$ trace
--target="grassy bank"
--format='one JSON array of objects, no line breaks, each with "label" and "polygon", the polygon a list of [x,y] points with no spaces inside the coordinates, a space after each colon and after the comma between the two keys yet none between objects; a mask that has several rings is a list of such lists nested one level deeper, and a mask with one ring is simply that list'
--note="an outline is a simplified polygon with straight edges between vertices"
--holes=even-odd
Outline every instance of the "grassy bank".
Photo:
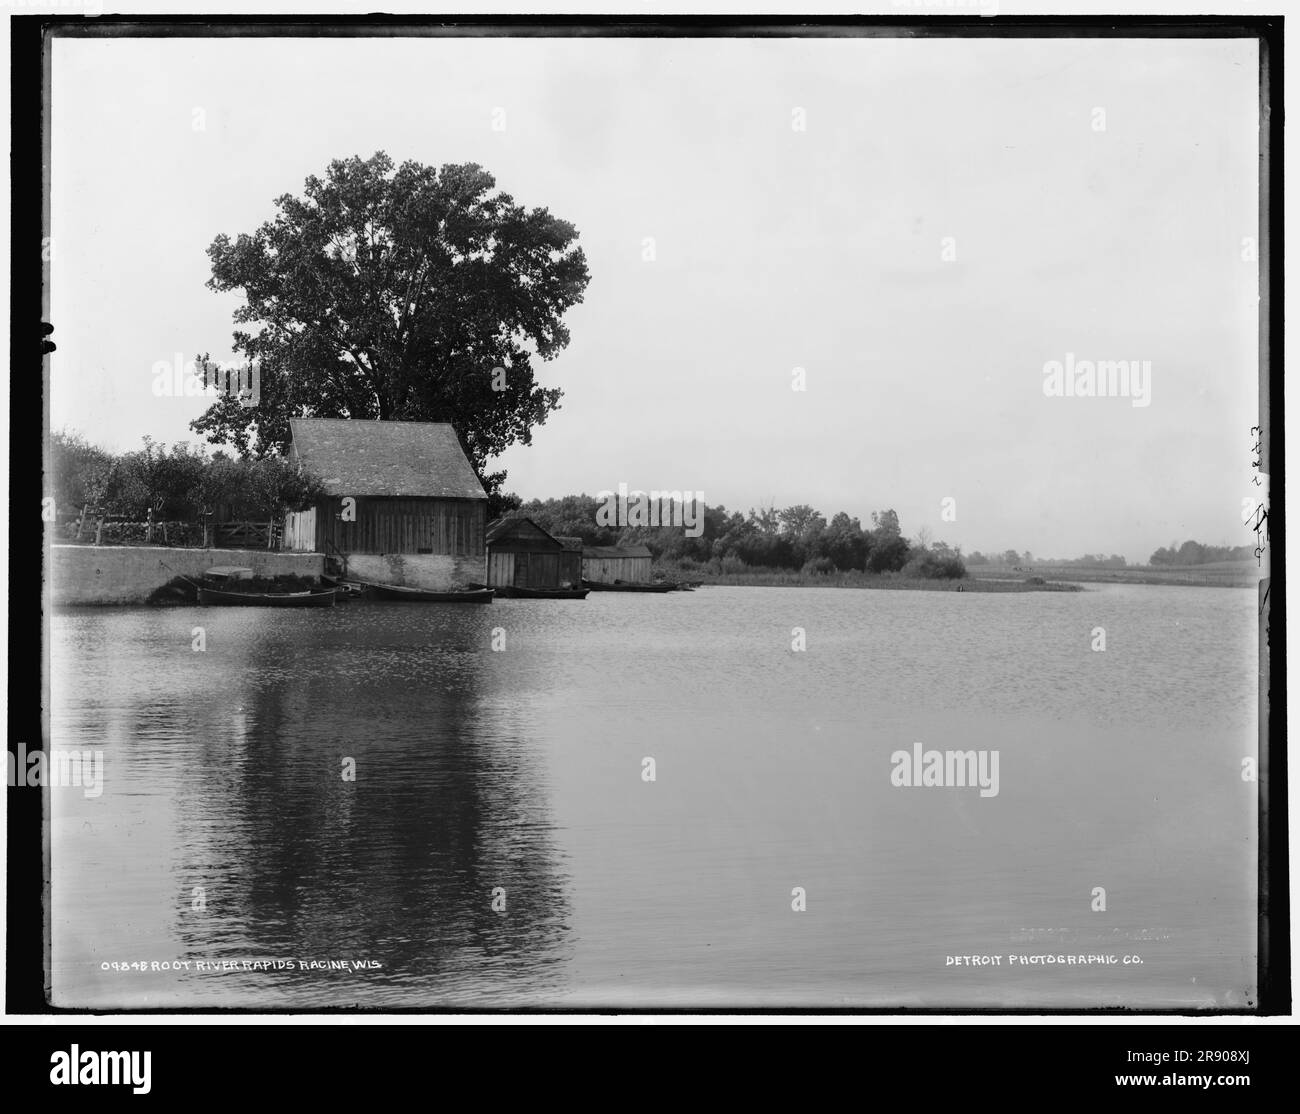
[{"label": "grassy bank", "polygon": [[707,585],[808,587],[938,591],[949,592],[1041,592],[1082,591],[1078,585],[1043,580],[1038,582],[1021,574],[1014,579],[938,579],[911,577],[891,572],[876,574],[852,570],[827,573],[816,573],[793,570],[754,568],[730,572],[712,572],[706,567],[694,569],[656,566],[655,575],[662,574],[666,579],[702,582]]}]

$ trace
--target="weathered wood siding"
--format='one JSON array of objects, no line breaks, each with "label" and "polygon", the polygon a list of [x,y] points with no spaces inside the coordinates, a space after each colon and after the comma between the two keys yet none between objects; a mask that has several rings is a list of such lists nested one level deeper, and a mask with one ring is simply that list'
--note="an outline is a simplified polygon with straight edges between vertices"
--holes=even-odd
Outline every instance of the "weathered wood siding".
[{"label": "weathered wood siding", "polygon": [[303,552],[317,552],[316,533],[316,525],[317,513],[315,507],[304,511],[287,513],[285,518],[281,549]]},{"label": "weathered wood siding", "polygon": [[362,497],[355,500],[355,521],[345,521],[341,518],[343,505],[340,497],[323,501],[316,507],[316,551],[366,554],[427,554],[482,557],[485,553],[484,542],[486,503],[481,500],[388,498]]},{"label": "weathered wood siding", "polygon": [[492,586],[514,586],[515,554],[511,552],[503,552],[491,551],[488,556],[488,576],[487,585]]},{"label": "weathered wood siding", "polygon": [[611,583],[616,580],[641,583],[650,581],[652,559],[648,557],[627,557],[625,558],[583,558],[583,577],[588,580],[600,583]]},{"label": "weathered wood siding", "polygon": [[575,587],[579,585],[582,577],[582,556],[580,550],[566,550],[560,554],[559,563],[559,579],[561,584],[567,584]]},{"label": "weathered wood siding", "polygon": [[497,552],[494,547],[488,558],[488,585],[543,589],[560,587],[560,570],[561,554],[553,552]]},{"label": "weathered wood siding", "polygon": [[515,571],[515,586],[536,589],[550,589],[559,587],[559,553],[532,552],[527,554],[522,553],[516,554]]}]

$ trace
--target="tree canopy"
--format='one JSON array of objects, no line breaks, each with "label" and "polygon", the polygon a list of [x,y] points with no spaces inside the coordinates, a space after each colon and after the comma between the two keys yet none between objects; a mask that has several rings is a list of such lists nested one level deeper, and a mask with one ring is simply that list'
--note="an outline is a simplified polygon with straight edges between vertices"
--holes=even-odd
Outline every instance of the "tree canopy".
[{"label": "tree canopy", "polygon": [[537,384],[532,360],[550,360],[570,342],[562,314],[581,301],[590,276],[575,227],[542,208],[527,209],[496,188],[493,176],[477,164],[426,166],[410,160],[398,167],[380,151],[368,159],[333,160],[323,179],[311,175],[301,197],[286,194],[276,199],[277,215],[250,234],[218,235],[209,248],[213,291],[242,293],[246,302],[235,310],[234,349],[259,366],[260,398],[255,407],[222,397],[191,425],[210,440],[257,456],[286,451],[291,416],[451,422],[489,493],[498,489],[506,474],[485,472],[486,463],[513,443],[530,443],[531,433],[558,405],[563,392]]}]

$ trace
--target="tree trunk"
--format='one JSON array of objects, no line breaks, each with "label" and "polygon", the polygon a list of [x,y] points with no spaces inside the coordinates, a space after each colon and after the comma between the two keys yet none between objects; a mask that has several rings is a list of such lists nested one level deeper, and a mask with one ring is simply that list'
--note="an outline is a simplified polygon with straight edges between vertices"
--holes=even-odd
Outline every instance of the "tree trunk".
[{"label": "tree trunk", "polygon": [[97,518],[97,524],[95,538],[95,545],[98,546],[102,544],[102,539],[104,523],[104,514],[99,514]]},{"label": "tree trunk", "polygon": [[83,504],[83,510],[79,519],[76,539],[79,543],[82,539],[89,508],[89,504]]},{"label": "tree trunk", "polygon": [[147,511],[146,528],[146,533],[145,540],[146,544],[151,544],[153,540],[154,523],[153,510],[151,506]]}]

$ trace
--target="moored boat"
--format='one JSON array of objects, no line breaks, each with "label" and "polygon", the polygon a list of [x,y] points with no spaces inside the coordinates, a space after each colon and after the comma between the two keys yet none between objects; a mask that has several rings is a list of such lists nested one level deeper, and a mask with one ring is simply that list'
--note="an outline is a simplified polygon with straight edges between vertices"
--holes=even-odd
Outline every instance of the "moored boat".
[{"label": "moored boat", "polygon": [[497,586],[493,590],[497,596],[504,598],[539,599],[584,599],[590,590],[588,587],[575,588],[535,589],[511,586]]},{"label": "moored boat", "polygon": [[359,582],[378,599],[393,602],[466,603],[490,603],[495,593],[494,589],[488,588],[446,591],[434,591],[397,585],[388,585],[366,582]]},{"label": "moored boat", "polygon": [[209,588],[199,586],[197,590],[199,604],[203,606],[253,606],[276,607],[331,607],[336,604],[336,589],[282,593],[244,592]]},{"label": "moored boat", "polygon": [[654,593],[665,593],[673,590],[675,585],[668,583],[635,583],[618,580],[610,583],[590,581],[583,579],[583,587],[595,591],[608,591]]}]

